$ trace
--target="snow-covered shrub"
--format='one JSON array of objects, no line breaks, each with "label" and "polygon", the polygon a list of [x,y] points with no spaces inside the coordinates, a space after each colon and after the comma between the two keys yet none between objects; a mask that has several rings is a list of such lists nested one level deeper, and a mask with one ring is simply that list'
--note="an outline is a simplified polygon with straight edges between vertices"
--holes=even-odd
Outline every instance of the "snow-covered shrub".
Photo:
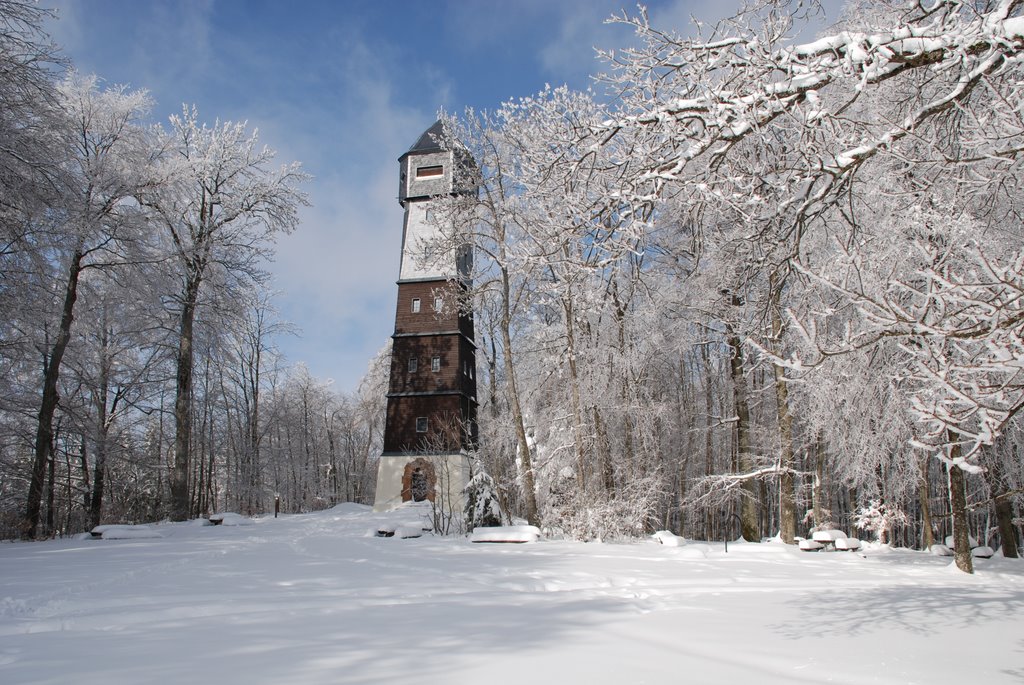
[{"label": "snow-covered shrub", "polygon": [[550,506],[545,514],[545,523],[551,527],[559,529],[572,538],[587,541],[593,540],[600,541],[643,537],[649,530],[659,504],[660,482],[658,474],[635,480],[614,493],[597,493],[561,492],[556,500],[560,506],[556,508]]},{"label": "snow-covered shrub", "polygon": [[469,532],[476,527],[502,526],[503,521],[497,493],[497,488],[491,476],[480,468],[475,468],[475,473],[463,489],[464,501],[464,517],[466,528]]},{"label": "snow-covered shrub", "polygon": [[906,514],[899,508],[885,503],[880,500],[876,499],[870,501],[866,507],[861,507],[855,515],[853,521],[857,528],[875,533],[879,543],[885,544],[889,541],[891,530],[898,525],[906,525],[908,519]]}]

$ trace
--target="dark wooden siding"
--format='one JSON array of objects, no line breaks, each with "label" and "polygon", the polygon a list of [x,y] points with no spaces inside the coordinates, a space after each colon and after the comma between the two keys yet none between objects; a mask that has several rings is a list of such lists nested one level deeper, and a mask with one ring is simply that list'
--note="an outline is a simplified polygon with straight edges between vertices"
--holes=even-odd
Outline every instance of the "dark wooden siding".
[{"label": "dark wooden siding", "polygon": [[[469,417],[464,417],[464,401],[458,394],[446,395],[410,396],[390,397],[388,402],[384,446],[384,453],[432,451],[456,451],[468,445],[464,434],[463,424]],[[416,417],[428,417],[428,430],[426,434],[416,433]]]},{"label": "dark wooden siding", "polygon": [[[450,287],[446,281],[439,280],[435,281],[421,281],[400,283],[396,317],[395,334],[452,331],[459,329],[459,318],[455,306],[445,306],[441,313],[434,311],[435,292],[444,298]],[[412,306],[414,299],[420,299],[420,312],[413,312]]]},{"label": "dark wooden siding", "polygon": [[[476,376],[473,320],[471,314],[460,315],[454,303],[456,294],[450,289],[462,287],[442,280],[400,282],[393,345],[384,446],[384,453],[404,453],[428,451],[455,451],[472,447],[476,440]],[[427,417],[429,429],[426,434],[416,432],[417,417]],[[436,295],[445,301],[441,312],[435,311],[434,302]],[[416,372],[408,371],[411,357],[417,359]],[[413,312],[412,302],[415,297],[420,300],[419,312]],[[432,359],[436,356],[441,364],[436,372],[432,370]]]},{"label": "dark wooden siding", "polygon": [[[389,392],[394,393],[452,391],[465,392],[466,386],[463,377],[463,358],[465,348],[470,346],[457,334],[396,337],[393,343],[393,352]],[[417,358],[417,371],[409,372],[409,358]],[[432,360],[435,356],[439,357],[440,367],[436,373],[432,369]]]}]

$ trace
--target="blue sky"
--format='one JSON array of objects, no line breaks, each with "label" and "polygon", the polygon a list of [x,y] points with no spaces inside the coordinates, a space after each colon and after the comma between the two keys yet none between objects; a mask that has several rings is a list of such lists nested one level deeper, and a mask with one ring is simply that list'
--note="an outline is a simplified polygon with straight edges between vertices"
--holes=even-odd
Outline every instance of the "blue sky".
[{"label": "blue sky", "polygon": [[[202,120],[246,120],[260,131],[261,141],[278,151],[280,163],[297,160],[316,178],[305,187],[314,206],[303,211],[301,228],[278,242],[278,257],[272,268],[280,316],[301,328],[301,335],[277,341],[291,363],[304,362],[315,377],[334,379],[336,390],[354,390],[369,362],[393,332],[402,218],[397,199],[398,158],[436,118],[439,107],[458,113],[466,108],[493,109],[504,101],[537,93],[546,83],[584,88],[601,66],[594,58],[594,47],[617,48],[630,41],[628,28],[603,23],[611,14],[636,5],[618,0],[376,0],[356,1],[192,0],[42,0],[42,5],[57,7],[61,17],[47,28],[81,72],[95,73],[109,82],[147,89],[155,100],[154,120],[164,121],[184,103],[197,105]],[[662,0],[648,3],[653,24],[687,32],[691,13],[711,21],[732,12],[736,0]]]}]

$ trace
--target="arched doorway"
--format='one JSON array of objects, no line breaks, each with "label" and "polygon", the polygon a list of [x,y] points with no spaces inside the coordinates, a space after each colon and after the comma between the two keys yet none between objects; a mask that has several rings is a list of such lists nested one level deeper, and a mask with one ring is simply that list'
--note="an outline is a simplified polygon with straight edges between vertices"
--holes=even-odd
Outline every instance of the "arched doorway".
[{"label": "arched doorway", "polygon": [[417,458],[407,464],[404,470],[402,481],[402,502],[435,501],[436,472],[431,462],[423,458]]}]

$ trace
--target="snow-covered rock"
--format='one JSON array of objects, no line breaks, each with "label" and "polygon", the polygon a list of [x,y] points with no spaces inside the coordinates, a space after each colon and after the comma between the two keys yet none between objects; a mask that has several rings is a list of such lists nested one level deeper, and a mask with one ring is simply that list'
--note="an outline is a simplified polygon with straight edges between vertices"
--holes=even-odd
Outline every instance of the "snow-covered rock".
[{"label": "snow-covered rock", "polygon": [[937,543],[932,545],[929,549],[929,551],[932,555],[946,557],[953,556],[953,552],[947,545]]},{"label": "snow-covered rock", "polygon": [[972,556],[976,558],[991,558],[995,553],[991,547],[987,546],[977,546],[972,549]]}]

